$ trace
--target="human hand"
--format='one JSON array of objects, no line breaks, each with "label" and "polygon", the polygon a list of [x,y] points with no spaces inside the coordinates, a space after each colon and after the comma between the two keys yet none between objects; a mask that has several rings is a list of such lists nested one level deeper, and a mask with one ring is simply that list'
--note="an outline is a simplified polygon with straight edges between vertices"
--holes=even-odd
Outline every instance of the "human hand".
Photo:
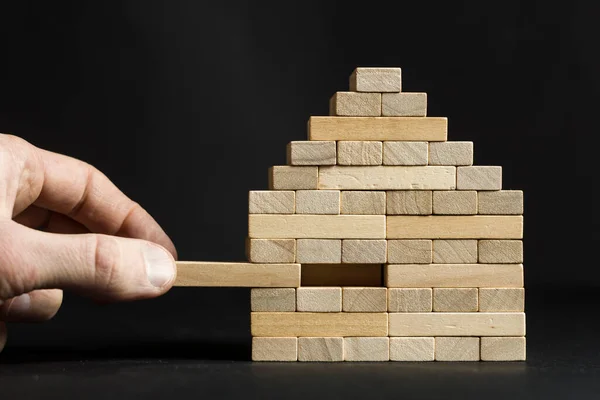
[{"label": "human hand", "polygon": [[176,275],[175,259],[177,255],[173,243],[152,217],[136,203],[129,199],[98,170],[79,160],[40,149],[15,136],[0,134],[0,352],[6,343],[6,322],[48,320],[56,314],[62,302],[62,289],[67,289],[102,302],[134,300],[154,297],[163,294],[173,285]]}]

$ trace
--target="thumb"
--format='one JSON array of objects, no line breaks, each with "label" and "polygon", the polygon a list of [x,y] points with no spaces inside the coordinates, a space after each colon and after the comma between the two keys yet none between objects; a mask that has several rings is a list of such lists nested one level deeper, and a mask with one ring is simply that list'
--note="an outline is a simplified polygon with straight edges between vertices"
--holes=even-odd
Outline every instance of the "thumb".
[{"label": "thumb", "polygon": [[68,289],[98,300],[111,301],[132,300],[155,297],[164,293],[173,285],[176,275],[175,261],[170,253],[159,245],[142,240],[95,234],[61,235],[33,230],[11,221],[0,222],[0,299],[7,299],[38,289]]}]

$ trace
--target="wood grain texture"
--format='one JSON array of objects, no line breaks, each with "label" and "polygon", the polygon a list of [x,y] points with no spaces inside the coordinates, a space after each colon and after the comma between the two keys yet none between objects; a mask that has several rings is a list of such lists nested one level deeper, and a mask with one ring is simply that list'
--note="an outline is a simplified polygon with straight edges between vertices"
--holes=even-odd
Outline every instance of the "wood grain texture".
[{"label": "wood grain texture", "polygon": [[472,215],[477,214],[477,191],[433,191],[433,214],[444,215]]},{"label": "wood grain texture", "polygon": [[524,311],[524,288],[479,288],[479,307],[480,311],[489,312],[520,312]]},{"label": "wood grain texture", "polygon": [[174,286],[213,287],[296,287],[300,286],[300,264],[265,264],[243,263],[203,262],[177,261],[178,275]]},{"label": "wood grain texture", "polygon": [[433,263],[440,264],[474,264],[478,262],[478,240],[450,240],[440,239],[433,241]]},{"label": "wood grain texture", "polygon": [[483,337],[481,340],[481,361],[522,361],[526,360],[526,337]]},{"label": "wood grain texture", "polygon": [[293,214],[295,209],[295,191],[249,191],[249,214]]},{"label": "wood grain texture", "polygon": [[433,361],[435,357],[435,339],[432,337],[394,337],[390,339],[390,361]]},{"label": "wood grain texture", "polygon": [[333,167],[319,167],[319,189],[364,190],[450,190],[455,188],[455,167],[407,166],[333,166]]},{"label": "wood grain texture", "polygon": [[342,311],[347,312],[387,312],[387,289],[380,287],[344,287],[342,294]]},{"label": "wood grain texture", "polygon": [[336,165],[336,145],[335,141],[322,141],[318,142],[314,141],[293,141],[287,144],[287,165]]},{"label": "wood grain texture", "polygon": [[251,317],[251,336],[271,337],[275,336],[318,337],[324,337],[365,336],[369,337],[380,336],[388,336],[388,313],[309,313],[305,312],[283,313],[260,313],[252,312]]},{"label": "wood grain texture", "polygon": [[340,191],[330,190],[298,190],[296,193],[296,213],[299,214],[334,214],[332,215],[340,214]]},{"label": "wood grain texture", "polygon": [[355,165],[361,166],[382,165],[382,155],[383,153],[382,142],[376,141],[339,141],[337,149],[337,164],[340,165],[350,166]]},{"label": "wood grain texture", "polygon": [[433,288],[433,312],[477,312],[479,308],[478,303],[478,288]]},{"label": "wood grain texture", "polygon": [[274,166],[269,169],[269,190],[287,190],[310,189],[318,189],[318,167],[314,166]]},{"label": "wood grain texture", "polygon": [[514,215],[522,215],[524,210],[523,191],[517,190],[504,190],[500,191],[491,191],[485,192],[483,191],[478,193],[478,210],[479,214]]},{"label": "wood grain texture", "polygon": [[257,337],[252,337],[252,361],[297,361],[297,349],[298,339],[294,337],[271,337],[267,338]]},{"label": "wood grain texture", "polygon": [[376,264],[382,264],[386,262],[387,248],[387,240],[342,240],[342,263]]},{"label": "wood grain texture", "polygon": [[296,310],[300,312],[342,312],[342,291],[341,287],[315,287],[309,288],[305,287],[296,288]]},{"label": "wood grain texture", "polygon": [[386,265],[384,271],[384,278],[387,287],[421,288],[426,287],[480,287],[488,287],[495,288],[502,287],[523,288],[523,266],[519,264],[432,264],[428,265],[420,264],[399,264],[397,265]]},{"label": "wood grain texture", "polygon": [[519,216],[478,216],[387,216],[387,239],[523,239],[523,218]]},{"label": "wood grain texture", "polygon": [[435,361],[480,361],[480,338],[472,337],[435,337]]},{"label": "wood grain texture", "polygon": [[371,215],[367,216],[361,215],[268,215],[254,214],[249,216],[249,237],[254,238],[325,238],[340,239],[344,238],[355,239],[372,239],[385,238],[386,217],[381,215]]},{"label": "wood grain texture", "polygon": [[380,93],[368,93],[346,92],[337,92],[331,97],[329,105],[329,114],[332,116],[380,116],[382,99]]},{"label": "wood grain texture", "polygon": [[360,215],[386,215],[386,191],[341,191],[341,214]]},{"label": "wood grain texture", "polygon": [[463,167],[457,167],[457,177],[456,190],[490,190],[494,191],[501,190],[502,186],[502,167],[498,166],[467,166]]},{"label": "wood grain texture", "polygon": [[404,191],[388,191],[386,196],[387,202],[387,215],[430,215],[432,212],[432,191],[402,190]]},{"label": "wood grain texture", "polygon": [[388,240],[388,255],[387,253],[388,263],[399,264],[428,264],[432,263],[432,240]]},{"label": "wood grain texture", "polygon": [[296,261],[303,264],[307,263],[311,264],[326,263],[340,264],[342,255],[342,241],[337,239],[297,239],[297,248]]},{"label": "wood grain texture", "polygon": [[385,337],[344,337],[344,343],[345,361],[389,361],[389,338]]},{"label": "wood grain texture", "polygon": [[469,166],[473,164],[473,142],[457,142],[435,142],[429,143],[429,165],[465,166]]},{"label": "wood grain texture", "polygon": [[378,287],[383,285],[383,266],[375,264],[302,264],[301,275],[301,286],[374,286]]},{"label": "wood grain texture", "polygon": [[343,361],[344,355],[344,342],[342,337],[300,337],[298,340],[298,361],[313,362],[336,362]]},{"label": "wood grain texture", "polygon": [[450,313],[428,312],[430,313],[389,313],[389,336],[525,336],[525,313],[486,313],[482,312]]},{"label": "wood grain texture", "polygon": [[390,288],[388,291],[388,312],[432,312],[432,288]]},{"label": "wood grain texture", "polygon": [[246,242],[246,247],[247,257],[250,262],[257,263],[294,263],[296,260],[296,243],[294,239],[248,239]]},{"label": "wood grain texture", "polygon": [[428,142],[390,141],[385,141],[383,144],[383,165],[424,166],[428,164]]},{"label": "wood grain texture", "polygon": [[349,87],[351,91],[362,92],[400,92],[402,87],[401,70],[400,68],[387,68],[365,67],[359,67],[354,70],[351,75],[349,81]]},{"label": "wood grain texture", "polygon": [[312,141],[447,141],[447,118],[439,117],[337,117],[311,116],[308,123],[308,138]]},{"label": "wood grain texture", "polygon": [[386,116],[424,117],[427,115],[427,93],[404,92],[400,93],[383,93],[381,100],[381,115]]},{"label": "wood grain texture", "polygon": [[292,288],[253,288],[251,291],[251,311],[262,312],[292,312],[296,311],[296,289]]},{"label": "wood grain texture", "polygon": [[523,263],[523,242],[520,240],[480,240],[478,244],[479,254],[479,262],[484,263]]}]

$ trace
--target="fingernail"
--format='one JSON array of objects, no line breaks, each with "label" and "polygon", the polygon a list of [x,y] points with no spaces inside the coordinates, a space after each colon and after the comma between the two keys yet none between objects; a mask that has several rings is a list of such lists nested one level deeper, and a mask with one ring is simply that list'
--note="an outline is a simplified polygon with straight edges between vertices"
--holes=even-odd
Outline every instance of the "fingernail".
[{"label": "fingernail", "polygon": [[147,244],[143,246],[143,254],[146,265],[146,270],[148,279],[153,286],[161,288],[170,282],[173,278],[175,271],[174,263],[172,258],[168,252],[159,247],[154,245]]},{"label": "fingernail", "polygon": [[7,312],[7,316],[11,316],[11,317],[16,315],[25,314],[29,311],[31,303],[31,298],[29,294],[23,294],[12,299],[11,303]]}]

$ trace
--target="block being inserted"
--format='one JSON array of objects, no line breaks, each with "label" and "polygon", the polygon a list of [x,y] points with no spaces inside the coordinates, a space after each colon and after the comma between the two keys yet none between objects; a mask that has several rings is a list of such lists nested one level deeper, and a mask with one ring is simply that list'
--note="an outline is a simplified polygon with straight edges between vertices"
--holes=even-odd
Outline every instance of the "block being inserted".
[{"label": "block being inserted", "polygon": [[441,239],[433,241],[433,263],[440,264],[475,264],[478,260],[478,244],[477,240],[446,240]]},{"label": "block being inserted", "polygon": [[382,264],[386,262],[387,246],[387,240],[342,240],[342,263],[376,264]]},{"label": "block being inserted", "polygon": [[383,144],[383,165],[392,165],[423,166],[428,164],[428,142],[386,141]]},{"label": "block being inserted", "polygon": [[339,141],[337,149],[337,163],[340,165],[350,166],[351,165],[361,165],[365,166],[372,165],[382,165],[382,155],[383,153],[382,142],[376,141]]},{"label": "block being inserted", "polygon": [[387,289],[379,287],[344,287],[342,294],[342,312],[387,312]]},{"label": "block being inserted", "polygon": [[333,141],[292,141],[287,146],[287,161],[288,165],[336,165],[336,143]]},{"label": "block being inserted", "polygon": [[388,312],[395,312],[408,313],[413,312],[432,312],[432,288],[390,288],[388,291]]},{"label": "block being inserted", "polygon": [[435,337],[435,361],[480,361],[480,338],[474,337]]},{"label": "block being inserted", "polygon": [[294,337],[252,337],[252,361],[297,361],[298,350],[297,352],[298,339]]},{"label": "block being inserted", "polygon": [[479,288],[479,310],[483,312],[520,312],[524,311],[524,288]]},{"label": "block being inserted", "polygon": [[341,191],[341,214],[366,215],[386,215],[386,192],[382,191]]},{"label": "block being inserted", "polygon": [[359,67],[355,69],[350,76],[349,87],[351,91],[362,92],[401,92],[401,68],[396,68]]},{"label": "block being inserted", "polygon": [[387,215],[428,215],[432,214],[432,191],[402,190],[404,191],[387,191]]},{"label": "block being inserted", "polygon": [[296,311],[296,289],[292,288],[253,288],[251,291],[251,311],[262,312],[292,312]]},{"label": "block being inserted", "polygon": [[342,337],[300,337],[298,340],[298,361],[313,362],[330,362],[343,361],[344,355],[344,342]]},{"label": "block being inserted", "polygon": [[293,214],[295,209],[295,191],[278,191],[272,190],[270,191],[249,191],[249,214]]},{"label": "block being inserted", "polygon": [[338,264],[342,262],[342,241],[337,239],[297,239],[297,248],[296,259],[298,263],[309,264],[321,263],[325,264],[329,263]]},{"label": "block being inserted", "polygon": [[429,165],[465,166],[469,166],[473,164],[473,142],[460,142],[433,142],[429,143]]},{"label": "block being inserted", "polygon": [[368,93],[346,92],[338,92],[334,94],[330,100],[329,114],[333,116],[381,116],[381,105],[382,101],[380,93]]},{"label": "block being inserted", "polygon": [[432,263],[432,240],[388,240],[388,251],[387,255],[388,263],[393,264],[428,264]]},{"label": "block being inserted", "polygon": [[383,93],[381,101],[382,107],[382,116],[388,116],[420,117],[425,117],[427,114],[427,93],[419,93],[403,92],[401,93]]},{"label": "block being inserted", "polygon": [[487,190],[494,191],[501,190],[502,186],[502,167],[498,166],[468,166],[464,167],[457,167],[457,179],[456,190],[479,190],[483,191]]},{"label": "block being inserted", "polygon": [[523,263],[523,242],[520,240],[479,240],[479,263]]},{"label": "block being inserted", "polygon": [[386,219],[386,238],[391,239],[523,239],[523,216],[485,216],[481,215],[471,216],[410,216],[388,215]]},{"label": "block being inserted", "polygon": [[454,190],[456,185],[456,167],[432,166],[334,166],[328,167],[319,167],[319,189],[364,190]]},{"label": "block being inserted", "polygon": [[330,190],[298,190],[296,193],[296,214],[340,214],[340,191]]},{"label": "block being inserted", "polygon": [[304,166],[274,166],[269,169],[269,190],[287,190],[310,189],[318,189],[318,167]]},{"label": "block being inserted", "polygon": [[296,290],[297,299],[296,302],[296,309],[300,312],[342,312],[342,291],[341,287],[301,287]]},{"label": "block being inserted", "polygon": [[344,343],[345,361],[389,361],[389,337],[344,337]]},{"label": "block being inserted", "polygon": [[523,191],[517,190],[503,190],[501,191],[483,191],[478,193],[478,210],[479,214],[519,215],[523,214]]},{"label": "block being inserted", "polygon": [[478,311],[478,288],[433,288],[433,312],[474,312]]},{"label": "block being inserted", "polygon": [[432,337],[394,337],[390,339],[390,361],[433,361],[435,357],[435,339]]},{"label": "block being inserted", "polygon": [[481,337],[481,361],[524,361],[526,358],[526,341],[525,337]]},{"label": "block being inserted", "polygon": [[433,214],[444,215],[472,215],[477,214],[477,191],[433,191]]},{"label": "block being inserted", "polygon": [[300,264],[237,263],[177,261],[177,277],[174,286],[191,287],[249,287],[253,288],[268,287],[283,288],[288,287],[292,288],[300,286]]},{"label": "block being inserted", "polygon": [[296,244],[294,239],[247,239],[246,244],[246,250],[248,259],[250,262],[263,263],[294,263],[296,256]]}]

